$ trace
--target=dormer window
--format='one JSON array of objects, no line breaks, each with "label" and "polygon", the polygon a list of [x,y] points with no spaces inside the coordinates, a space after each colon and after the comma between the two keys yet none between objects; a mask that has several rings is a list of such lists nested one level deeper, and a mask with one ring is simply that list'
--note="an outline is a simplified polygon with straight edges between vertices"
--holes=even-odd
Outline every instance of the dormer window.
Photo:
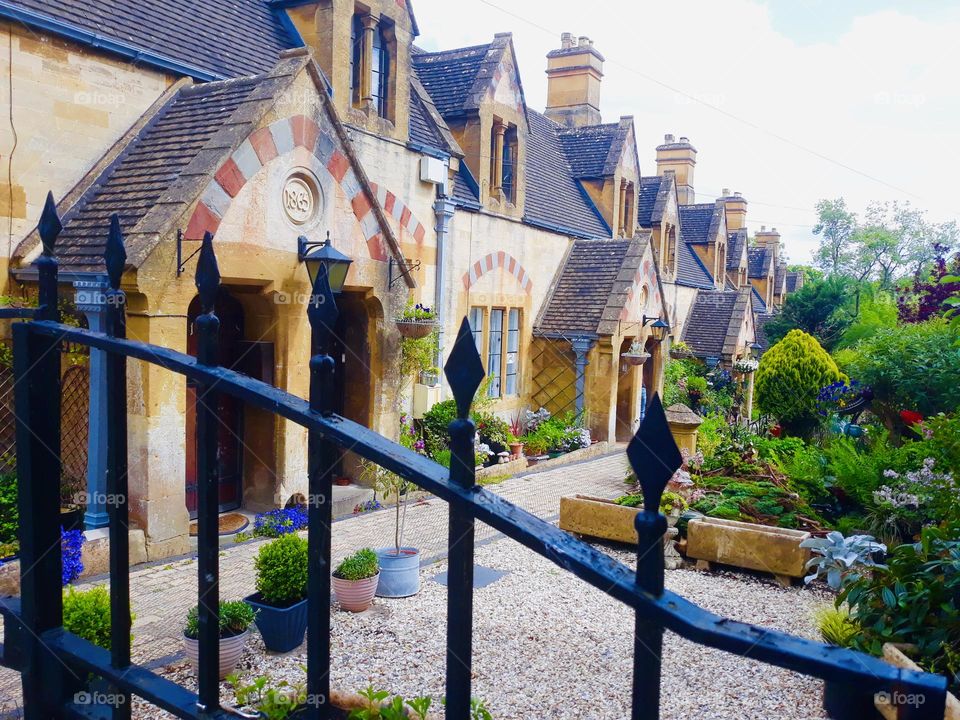
[{"label": "dormer window", "polygon": [[391,113],[391,104],[390,87],[392,43],[392,27],[386,19],[378,18],[368,13],[357,12],[353,17],[352,30],[351,77],[351,98],[353,106],[360,109],[368,108],[382,118],[389,118]]},{"label": "dormer window", "polygon": [[516,174],[518,151],[517,130],[516,126],[508,124],[499,119],[495,119],[491,139],[491,178],[490,182],[491,196],[495,198],[500,198],[513,205],[516,201]]}]

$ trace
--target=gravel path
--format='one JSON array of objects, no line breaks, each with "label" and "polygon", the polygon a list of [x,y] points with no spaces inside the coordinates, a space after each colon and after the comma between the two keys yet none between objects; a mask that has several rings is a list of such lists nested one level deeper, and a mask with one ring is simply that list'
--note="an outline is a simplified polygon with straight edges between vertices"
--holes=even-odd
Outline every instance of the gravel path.
[{"label": "gravel path", "polygon": [[[542,718],[573,719],[623,718],[629,716],[633,617],[627,608],[510,540],[499,540],[477,549],[477,563],[509,573],[475,594],[474,695],[484,699],[497,720]],[[378,601],[366,614],[334,613],[333,685],[344,691],[357,691],[369,684],[411,697],[422,694],[442,696],[445,646],[446,589],[431,579],[446,567],[444,562],[423,570],[424,589],[414,598]],[[824,718],[819,681],[690,643],[668,632],[665,641],[662,699],[662,718],[714,718],[804,720]],[[667,586],[709,610],[734,618],[813,638],[812,610],[828,601],[826,596],[806,588],[782,589],[771,581],[737,573],[702,573],[686,569],[667,572]],[[301,682],[305,653],[269,657],[255,638],[245,656],[240,669],[246,680],[262,674]],[[180,682],[192,677],[183,662],[166,670]],[[618,559],[632,565],[632,553],[603,548]],[[136,718],[163,718],[164,714],[144,709]]]}]

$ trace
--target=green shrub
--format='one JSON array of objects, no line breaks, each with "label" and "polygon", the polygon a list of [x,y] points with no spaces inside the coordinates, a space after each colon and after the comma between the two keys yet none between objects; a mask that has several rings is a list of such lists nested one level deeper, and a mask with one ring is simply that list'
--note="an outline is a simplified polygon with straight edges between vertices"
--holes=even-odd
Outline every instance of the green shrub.
[{"label": "green shrub", "polygon": [[9,544],[18,543],[19,514],[17,502],[18,486],[16,472],[12,471],[0,475],[0,543]]},{"label": "green shrub", "polygon": [[707,516],[791,528],[801,527],[805,521],[822,524],[820,516],[801,496],[766,480],[748,480],[726,477],[711,477],[703,480],[701,485],[707,493],[691,505],[692,509]]},{"label": "green shrub", "polygon": [[882,414],[888,426],[897,421],[898,412],[903,409],[914,410],[926,416],[955,411],[960,405],[960,356],[955,345],[960,335],[957,329],[938,319],[916,324],[906,324],[890,328],[880,328],[872,336],[861,341],[853,350],[841,356],[844,371],[872,389],[875,395],[874,406],[876,412]]},{"label": "green shrub", "polygon": [[334,575],[339,578],[351,581],[356,581],[374,577],[379,571],[379,565],[376,553],[371,548],[364,548],[343,560],[336,569]]},{"label": "green shrub", "polygon": [[448,426],[457,416],[455,400],[451,398],[435,404],[423,415],[422,423],[426,448],[429,455],[435,459],[438,452],[448,448],[449,441]]},{"label": "green shrub", "polygon": [[507,447],[510,441],[510,428],[508,423],[504,420],[491,413],[485,412],[475,414],[473,418],[476,426],[477,434],[483,443]]},{"label": "green shrub", "polygon": [[960,523],[942,528],[930,527],[923,529],[920,543],[901,545],[894,549],[886,565],[873,568],[871,573],[847,585],[838,597],[837,604],[847,602],[852,619],[859,624],[861,632],[853,638],[853,647],[880,656],[883,644],[888,642],[913,644],[918,647],[917,663],[926,670],[944,674],[949,678],[955,693],[960,685],[960,625]]},{"label": "green shrub", "polygon": [[847,648],[851,647],[855,638],[860,631],[859,625],[850,618],[849,610],[845,607],[824,606],[817,611],[814,617],[817,628],[823,640],[832,645]]},{"label": "green shrub", "polygon": [[[224,638],[236,636],[247,630],[254,621],[256,614],[252,607],[244,601],[228,601],[220,600],[219,605],[219,637]],[[199,613],[198,606],[194,606],[188,611],[184,634],[188,638],[197,639],[199,634]]]},{"label": "green shrub", "polygon": [[303,599],[306,595],[308,568],[308,541],[296,535],[292,534],[283,536],[264,545],[260,548],[254,562],[256,573],[256,588],[267,604],[283,607],[291,605]]},{"label": "green shrub", "polygon": [[[63,627],[68,631],[108,651],[111,647],[111,621],[110,596],[106,586],[97,586],[84,590],[78,590],[69,585],[63,593]],[[131,624],[136,616],[131,612]],[[134,639],[131,634],[131,644]]]},{"label": "green shrub", "polygon": [[687,378],[686,385],[688,394],[698,393],[702,394],[707,391],[708,386],[706,378],[699,376],[691,376]]},{"label": "green shrub", "polygon": [[799,330],[791,330],[782,340],[770,348],[762,357],[755,379],[755,391],[757,404],[764,411],[776,417],[788,434],[806,436],[812,432],[818,422],[816,401],[820,389],[844,377],[834,361],[813,337]]}]

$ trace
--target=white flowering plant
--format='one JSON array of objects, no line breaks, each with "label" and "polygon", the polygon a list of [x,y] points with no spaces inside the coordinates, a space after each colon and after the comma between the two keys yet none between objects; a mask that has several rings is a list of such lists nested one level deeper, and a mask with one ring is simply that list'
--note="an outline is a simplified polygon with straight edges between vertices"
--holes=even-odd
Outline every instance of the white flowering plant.
[{"label": "white flowering plant", "polygon": [[935,458],[926,458],[919,469],[903,473],[888,469],[882,474],[887,482],[872,493],[873,506],[870,513],[873,528],[877,533],[894,540],[907,540],[918,534],[924,526],[938,523],[946,518],[960,506],[960,486],[951,473],[937,471]]},{"label": "white flowering plant", "polygon": [[759,366],[759,361],[752,358],[740,358],[734,362],[732,369],[735,372],[743,374],[749,374],[755,372]]}]

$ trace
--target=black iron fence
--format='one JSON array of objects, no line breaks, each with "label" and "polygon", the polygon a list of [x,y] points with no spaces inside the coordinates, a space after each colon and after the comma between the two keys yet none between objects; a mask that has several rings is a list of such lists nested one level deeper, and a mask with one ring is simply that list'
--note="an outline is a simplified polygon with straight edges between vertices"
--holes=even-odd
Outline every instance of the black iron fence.
[{"label": "black iron fence", "polygon": [[[632,718],[659,718],[662,636],[668,629],[694,642],[823,679],[843,698],[879,692],[924,700],[901,708],[901,718],[938,720],[943,717],[946,680],[940,676],[899,669],[870,656],[718,617],[664,589],[663,540],[667,522],[657,509],[665,484],[681,461],[657,399],[628,448],[628,456],[642,482],[646,508],[637,517],[638,559],[636,571],[475,484],[470,403],[485,374],[466,319],[444,369],[456,401],[458,418],[449,425],[453,458],[450,470],[330,411],[335,388],[334,361],[327,353],[337,312],[325,270],[318,274],[308,309],[316,355],[310,359],[310,401],[216,365],[218,320],[212,310],[220,279],[211,236],[204,237],[195,278],[204,311],[197,323],[198,357],[125,339],[124,293],[119,288],[126,257],[118,219],[113,218],[104,257],[109,278],[107,332],[99,333],[60,324],[57,309],[57,265],[53,248],[61,225],[50,197],[39,226],[44,251],[37,261],[41,307],[13,328],[21,527],[21,605],[6,607],[2,662],[21,671],[26,720],[68,717],[130,718],[129,695],[136,695],[180,718],[227,718],[218,701],[218,574],[216,431],[217,394],[225,393],[308,428],[308,538],[309,550],[307,672],[308,718],[331,717],[330,690],[331,490],[339,447],[345,447],[418,485],[449,504],[449,573],[446,672],[446,715],[457,720],[469,718],[471,686],[474,525],[478,519],[636,610]],[[199,669],[197,693],[131,663],[127,504],[110,504],[111,651],[103,650],[63,629],[58,492],[61,438],[60,345],[67,341],[107,352],[107,494],[127,498],[126,362],[129,357],[180,373],[198,384],[199,533],[198,538]],[[73,704],[74,694],[91,674],[107,682],[113,691],[110,706]],[[840,702],[835,717],[861,718],[861,709]]]}]

